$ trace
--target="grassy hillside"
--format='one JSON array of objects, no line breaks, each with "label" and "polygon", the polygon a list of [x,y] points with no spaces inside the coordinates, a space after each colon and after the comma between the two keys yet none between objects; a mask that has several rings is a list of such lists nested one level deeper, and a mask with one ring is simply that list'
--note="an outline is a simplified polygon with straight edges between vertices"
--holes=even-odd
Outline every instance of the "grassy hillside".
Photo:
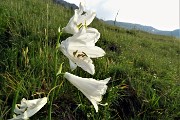
[{"label": "grassy hillside", "polygon": [[[101,34],[101,38],[96,45],[101,47],[106,51],[106,55],[101,58],[93,60],[96,67],[96,73],[92,76],[79,68],[72,72],[73,74],[84,77],[92,77],[95,79],[104,79],[110,76],[112,78],[108,85],[107,93],[104,95],[102,103],[108,103],[108,106],[99,106],[100,112],[96,113],[93,107],[86,97],[61,76],[57,79],[57,84],[61,84],[64,80],[62,87],[55,90],[55,97],[53,103],[53,111],[52,116],[54,120],[65,119],[71,120],[72,119],[83,119],[81,120],[89,119],[100,120],[104,119],[113,120],[121,120],[131,119],[135,120],[160,119],[176,120],[180,119],[180,79],[179,56],[180,54],[179,39],[165,36],[155,35],[140,31],[128,30],[108,25],[101,21],[96,18],[90,26],[98,29]],[[56,65],[54,64],[56,60],[55,54],[55,44],[58,34],[57,30],[59,26],[64,27],[72,16],[74,12],[59,5],[54,4],[52,1],[44,0],[1,0],[0,9],[0,119],[5,120],[12,117],[12,105],[20,102],[22,98],[31,99],[46,96],[53,87],[53,83],[55,79],[55,75]],[[70,71],[68,60],[60,51],[58,52],[57,67],[64,61],[62,72]],[[32,117],[29,119],[36,120],[38,119],[43,120],[48,118],[48,104]],[[61,37],[61,41],[71,35],[63,33]],[[28,47],[28,51],[26,55],[24,53]]]}]

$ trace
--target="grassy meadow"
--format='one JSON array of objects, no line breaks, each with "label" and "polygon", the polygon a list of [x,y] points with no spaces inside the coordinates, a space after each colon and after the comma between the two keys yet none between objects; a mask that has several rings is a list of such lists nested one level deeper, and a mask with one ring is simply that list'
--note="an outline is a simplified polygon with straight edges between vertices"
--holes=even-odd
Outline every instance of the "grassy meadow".
[{"label": "grassy meadow", "polygon": [[[70,70],[68,58],[63,55],[60,50],[56,53],[56,42],[58,38],[58,27],[64,28],[75,11],[65,8],[52,2],[52,0],[1,0],[0,7],[0,120],[4,120],[12,118],[13,109],[14,104],[19,103],[22,98],[33,99],[46,96],[53,87],[55,79],[57,85],[63,84],[54,90],[54,95],[52,107],[52,119],[55,120],[126,120],[180,120],[180,64],[179,60],[180,56],[180,40],[176,38],[167,36],[156,35],[136,30],[129,30],[105,24],[102,20],[95,19],[90,26],[95,28],[102,34],[96,45],[104,49],[107,53],[104,57],[97,59],[93,59],[96,72],[93,76],[84,71],[79,67],[73,71]],[[103,97],[102,103],[108,103],[108,106],[99,106],[99,112],[96,113],[93,106],[87,98],[62,76],[56,77],[57,70],[63,62],[62,72],[69,72],[82,77],[92,78],[102,80],[106,78],[111,77],[106,94]],[[40,111],[30,118],[32,120],[44,120],[48,119],[49,104],[46,104]],[[64,40],[71,35],[64,32],[61,36],[60,41]]]}]

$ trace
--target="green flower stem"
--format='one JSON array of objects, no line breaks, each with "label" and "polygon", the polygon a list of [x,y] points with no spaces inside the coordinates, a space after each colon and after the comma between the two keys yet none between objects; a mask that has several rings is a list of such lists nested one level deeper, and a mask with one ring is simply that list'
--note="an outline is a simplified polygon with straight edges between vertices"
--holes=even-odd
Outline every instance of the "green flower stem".
[{"label": "green flower stem", "polygon": [[18,98],[19,96],[19,89],[20,91],[19,86],[18,84],[18,90],[17,88],[16,93],[13,100],[11,112],[11,117],[13,117],[14,113],[15,106]]},{"label": "green flower stem", "polygon": [[[58,76],[56,74],[57,72],[57,59],[58,61],[57,56],[59,43],[61,34],[63,33],[61,32],[59,32],[57,41],[55,51],[55,66],[54,71],[55,69],[55,76],[54,77],[55,79],[53,84],[53,88],[55,88],[57,83],[57,80]],[[49,105],[48,116],[48,120],[52,120],[51,119],[52,115],[51,117],[52,110],[52,106],[53,100],[55,93],[55,91],[53,91],[52,94],[49,99]],[[60,71],[58,71],[60,73],[62,72]],[[62,68],[60,69],[62,70]]]},{"label": "green flower stem", "polygon": [[[22,82],[24,80],[21,80],[17,87],[15,95],[13,100],[11,112],[11,117],[13,117],[14,113],[15,106],[17,102],[18,96],[19,98],[19,93],[21,88]],[[17,72],[16,71],[16,73],[17,73]]]},{"label": "green flower stem", "polygon": [[49,92],[47,96],[48,100],[49,100],[50,93],[55,89],[59,87],[59,89],[60,89],[64,81],[65,80],[63,80],[60,85],[58,85],[52,88]]}]

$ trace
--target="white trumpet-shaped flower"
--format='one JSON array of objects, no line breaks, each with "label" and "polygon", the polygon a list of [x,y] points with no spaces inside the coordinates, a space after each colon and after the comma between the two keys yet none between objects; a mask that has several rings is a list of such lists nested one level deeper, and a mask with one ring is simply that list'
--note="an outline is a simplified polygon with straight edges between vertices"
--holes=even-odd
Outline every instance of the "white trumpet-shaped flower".
[{"label": "white trumpet-shaped flower", "polygon": [[107,89],[107,85],[106,85],[110,79],[111,78],[108,78],[104,80],[100,80],[100,81],[90,78],[84,78],[76,76],[67,72],[66,72],[64,76],[68,81],[69,81],[76,87],[90,100],[94,107],[97,113],[98,111],[98,104],[101,104],[99,103],[102,99],[102,95],[104,95],[105,94]]},{"label": "white trumpet-shaped flower", "polygon": [[89,58],[94,58],[101,57],[105,55],[105,51],[99,47],[95,46],[95,44],[98,40],[100,36],[100,34],[96,29],[92,28],[87,28],[87,29],[83,27],[79,32],[75,34],[71,37],[67,38],[66,40],[61,42],[60,49],[62,52],[69,60],[71,70],[77,69],[76,68],[77,66],[81,67],[84,70],[91,74],[93,74],[95,73],[95,69],[92,60]]},{"label": "white trumpet-shaped flower", "polygon": [[75,9],[74,12],[74,16],[71,18],[66,27],[63,28],[63,31],[67,33],[74,34],[78,32],[82,26],[87,26],[92,22],[96,15],[96,13],[92,11],[84,11],[85,8],[84,7],[82,3],[80,3],[79,8],[80,9]]},{"label": "white trumpet-shaped flower", "polygon": [[28,118],[32,116],[39,111],[47,102],[47,97],[45,97],[43,98],[36,99],[30,100],[26,100],[24,97],[21,101],[21,104],[16,104],[15,106],[14,113],[15,113],[12,119],[8,119],[11,120],[20,120],[24,119],[25,120],[30,119]]}]

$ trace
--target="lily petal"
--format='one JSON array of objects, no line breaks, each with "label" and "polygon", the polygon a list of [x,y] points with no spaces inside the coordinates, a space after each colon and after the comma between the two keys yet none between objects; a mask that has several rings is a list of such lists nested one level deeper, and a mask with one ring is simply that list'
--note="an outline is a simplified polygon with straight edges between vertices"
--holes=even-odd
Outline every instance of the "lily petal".
[{"label": "lily petal", "polygon": [[82,46],[80,46],[75,48],[78,48],[79,51],[84,51],[82,52],[86,53],[87,56],[91,58],[96,58],[104,56],[106,54],[104,50],[102,48],[95,46],[88,46],[88,50],[87,47],[86,45],[86,47]]},{"label": "lily petal", "polygon": [[80,1],[79,8],[80,9],[76,9],[77,13],[78,14],[82,14],[85,8],[84,7],[84,3],[83,5]]},{"label": "lily petal", "polygon": [[100,37],[100,34],[97,29],[93,28],[88,28],[82,27],[81,31],[82,31],[84,32],[80,32],[80,33],[78,36],[77,35],[75,40],[77,41],[78,40],[84,41],[85,44],[86,42],[86,45],[90,46],[94,46],[96,42],[97,42]]},{"label": "lily petal", "polygon": [[90,78],[84,78],[76,76],[67,72],[64,75],[65,78],[70,82],[77,88],[90,100],[94,107],[97,113],[98,111],[98,105],[99,103],[102,99],[102,95],[104,95],[105,94],[107,89],[107,85],[106,85],[110,79],[111,78],[108,78],[104,80],[100,80],[100,81]]},{"label": "lily petal", "polygon": [[[43,97],[45,98],[41,98],[32,100],[26,100],[24,97],[21,101],[21,105],[17,104],[15,107],[15,108],[14,112],[18,115],[13,118],[8,120],[16,120],[23,119],[27,119],[32,116],[40,110],[47,102],[47,97]],[[20,108],[18,107],[19,105],[20,107]]]},{"label": "lily petal", "polygon": [[[74,10],[74,14],[73,16],[69,21],[66,27],[63,28],[63,31],[71,34],[75,34],[75,33],[79,32],[79,31],[82,26],[86,26],[86,27],[92,22],[96,15],[96,13],[92,11],[85,11],[84,5],[80,3],[79,8],[80,9],[76,9]],[[85,14],[82,13],[85,12]]]},{"label": "lily petal", "polygon": [[70,67],[72,71],[76,69],[77,67],[77,65],[73,62],[71,62],[73,61],[69,59],[69,61]]},{"label": "lily petal", "polygon": [[87,12],[83,15],[80,15],[78,21],[77,22],[78,24],[82,23],[83,25],[87,26],[92,22],[96,15],[96,13],[92,11],[85,11]]},{"label": "lily petal", "polygon": [[[66,57],[68,57],[71,69],[72,70],[73,70],[78,66],[82,68],[84,70],[91,74],[94,74],[95,72],[93,63],[91,59],[87,56],[84,55],[86,54],[81,53],[83,52],[78,49],[80,48],[76,47],[73,47],[65,46],[67,41],[62,41],[61,44],[60,49]],[[79,50],[79,52],[77,51]]]},{"label": "lily petal", "polygon": [[76,64],[80,67],[85,71],[91,74],[92,76],[95,72],[95,68],[93,63],[91,59],[89,58],[87,58],[83,60],[80,59],[76,60]]},{"label": "lily petal", "polygon": [[91,74],[93,74],[95,73],[95,69],[92,60],[89,58],[96,58],[101,57],[105,55],[105,51],[99,47],[95,46],[95,44],[98,40],[100,36],[100,34],[96,29],[92,28],[85,29],[85,27],[83,27],[80,31],[72,36],[61,42],[60,49],[62,52],[69,60],[70,65],[71,69],[72,70],[76,69],[77,66],[81,67],[84,70]]},{"label": "lily petal", "polygon": [[[27,101],[28,105],[29,103],[34,103],[35,102],[35,104],[34,105],[30,105],[30,107],[27,108],[27,115],[29,117],[33,116],[36,113],[47,103],[47,97],[45,97],[40,99],[36,99],[36,100],[29,100],[29,101]],[[30,102],[28,103],[28,102]]]}]

